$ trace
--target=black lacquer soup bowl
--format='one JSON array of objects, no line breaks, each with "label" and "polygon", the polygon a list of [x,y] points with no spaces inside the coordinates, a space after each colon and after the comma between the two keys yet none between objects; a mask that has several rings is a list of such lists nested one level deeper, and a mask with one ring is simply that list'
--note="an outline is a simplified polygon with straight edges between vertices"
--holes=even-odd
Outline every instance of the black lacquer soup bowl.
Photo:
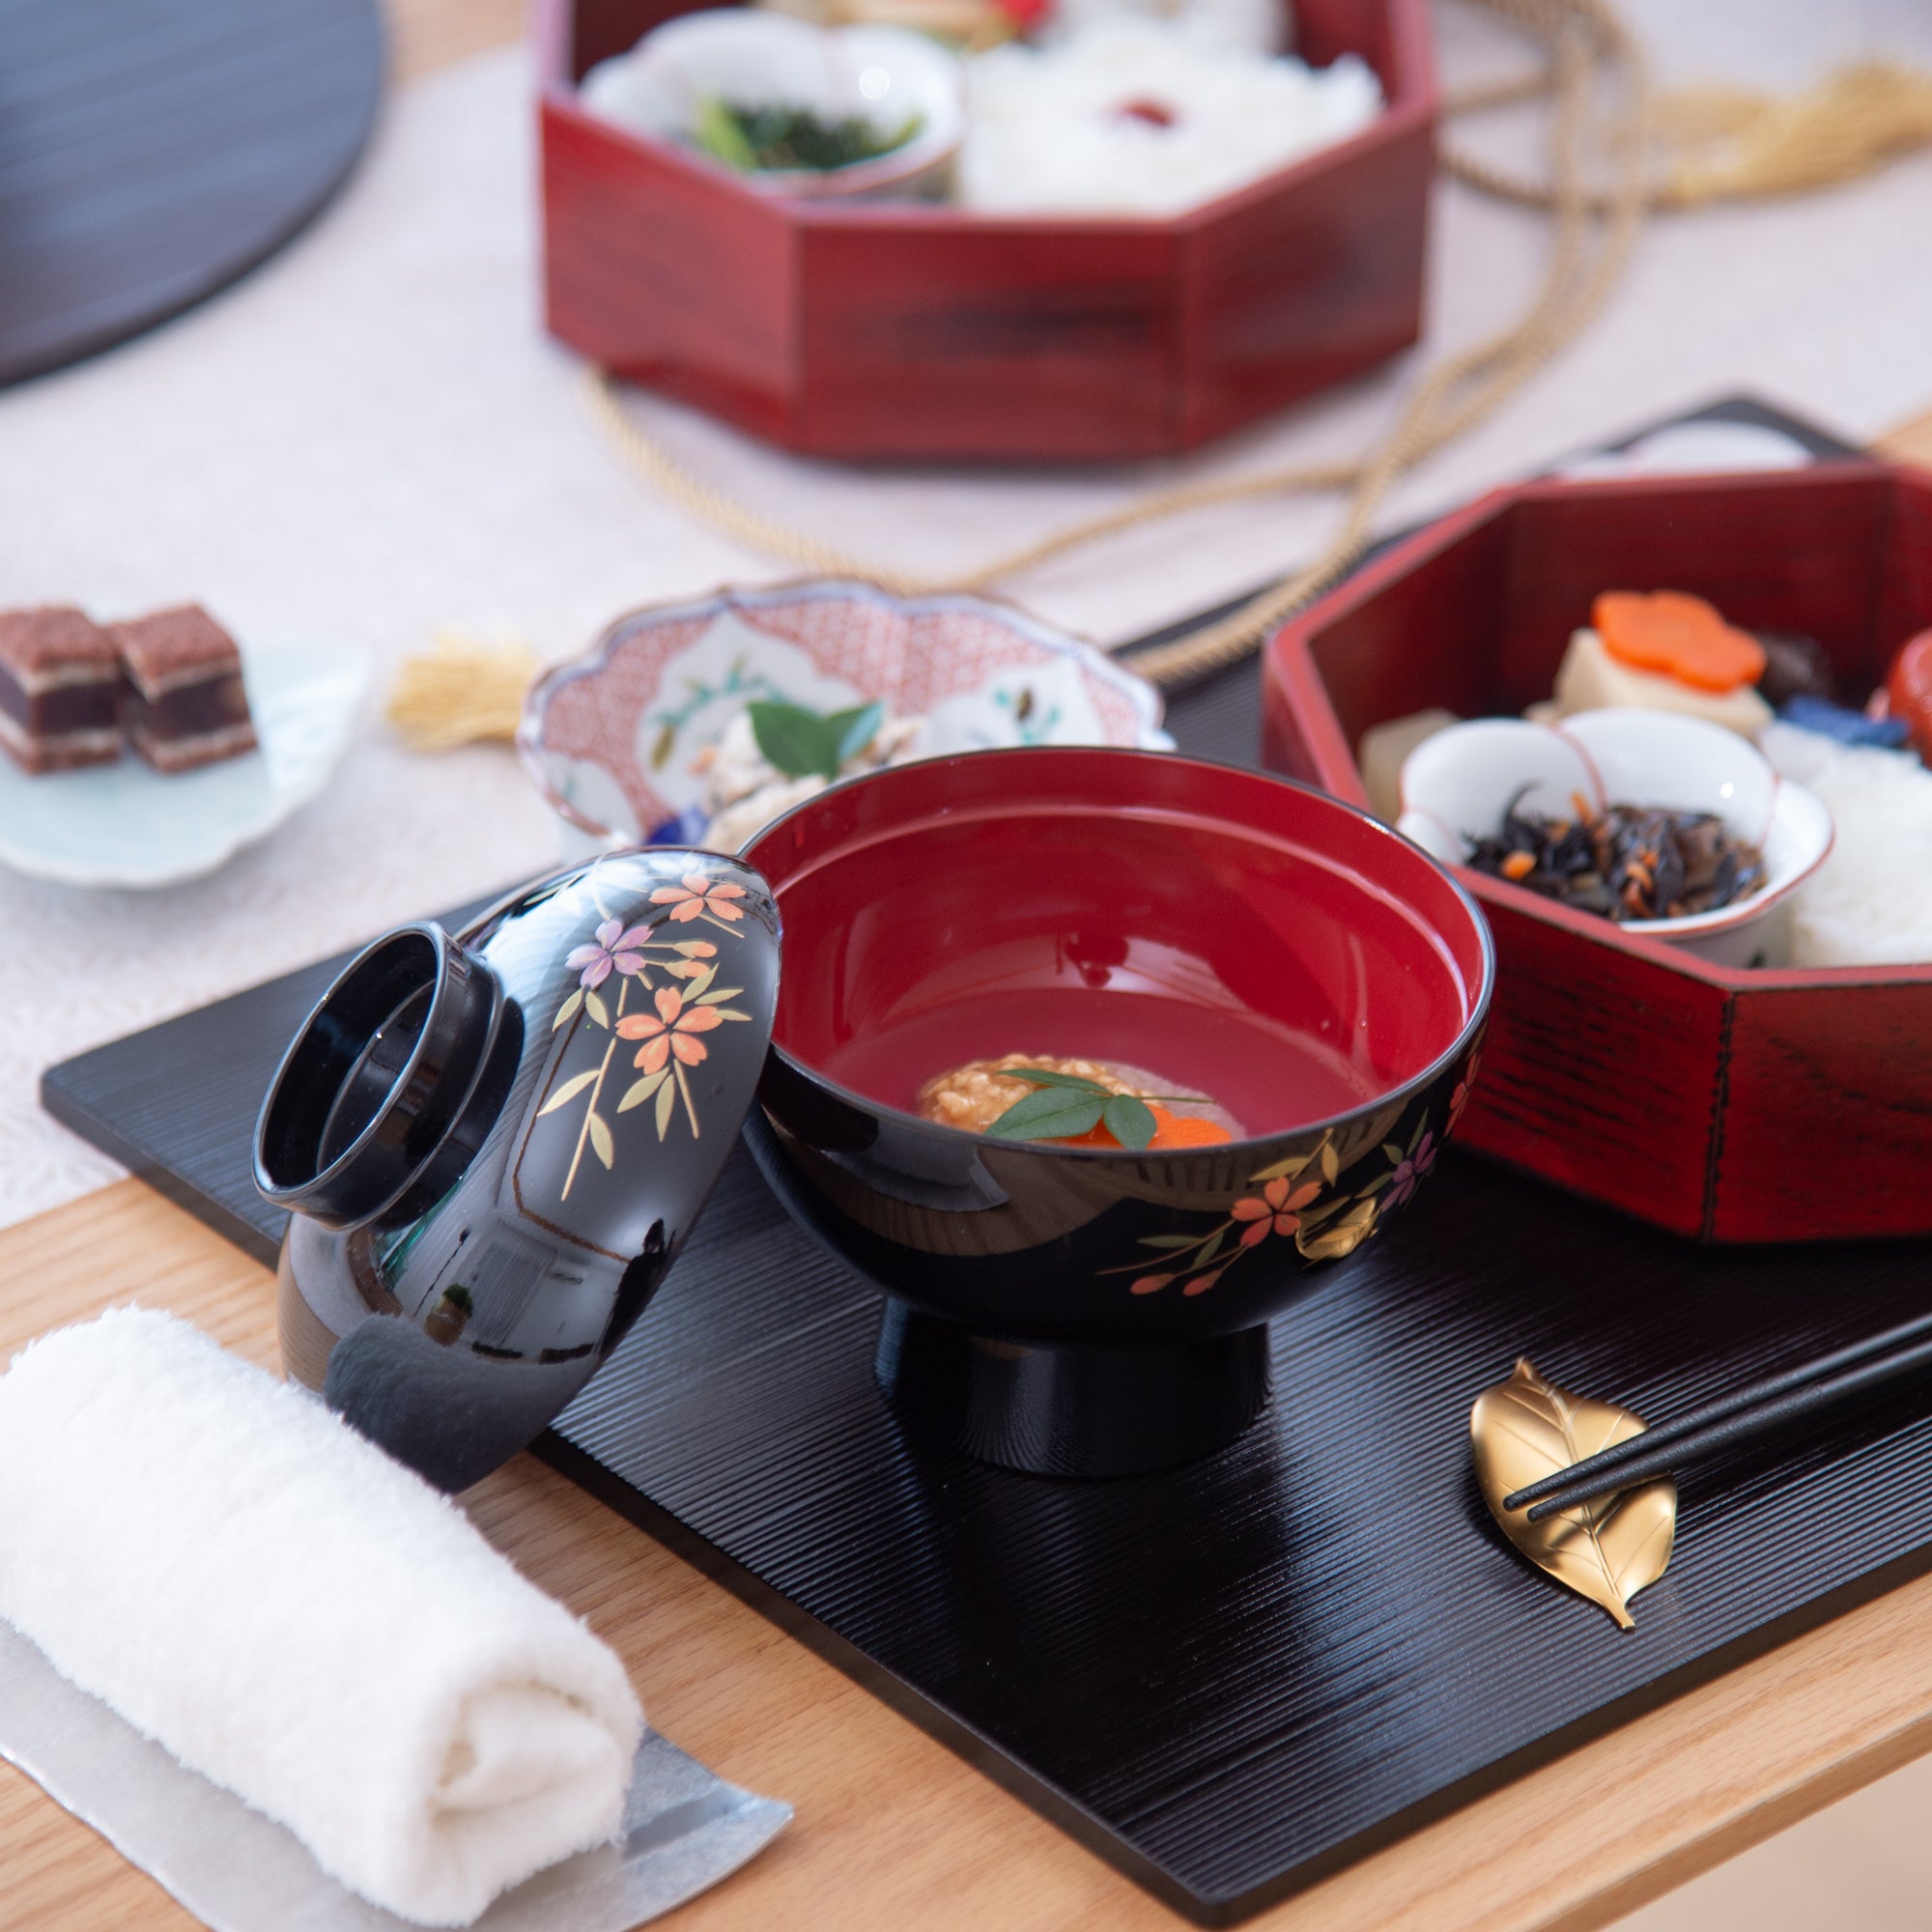
[{"label": "black lacquer soup bowl", "polygon": [[[887,1295],[878,1375],[910,1428],[1002,1464],[1056,1475],[1125,1474],[1191,1459],[1237,1435],[1267,1400],[1265,1324],[1316,1267],[1342,1264],[1407,1204],[1453,1129],[1473,1077],[1494,968],[1490,936],[1478,909],[1440,867],[1386,827],[1321,793],[1264,776],[1156,753],[1056,749],[976,753],[895,768],[824,792],[768,829],[744,855],[776,893],[785,943],[773,1041],[747,1135],[760,1167],[792,1214]],[[1179,1092],[1210,1094],[1241,1128],[1229,1145],[1138,1152],[1001,1139],[934,1123],[916,1112],[921,1086],[955,1066],[1010,1053],[1075,1057],[1151,1069]]]}]

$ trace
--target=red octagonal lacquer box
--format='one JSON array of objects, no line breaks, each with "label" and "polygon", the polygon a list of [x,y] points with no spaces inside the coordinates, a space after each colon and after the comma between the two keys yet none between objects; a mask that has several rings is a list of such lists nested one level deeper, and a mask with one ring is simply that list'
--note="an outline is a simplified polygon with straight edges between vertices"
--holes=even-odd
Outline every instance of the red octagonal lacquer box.
[{"label": "red octagonal lacquer box", "polygon": [[[1499,973],[1480,1081],[1460,1131],[1463,1143],[1672,1231],[1723,1242],[1932,1234],[1932,966],[1758,971],[1719,967],[1483,874],[1462,871],[1494,929]],[[1747,628],[1810,634],[1828,650],[1848,695],[1879,684],[1897,645],[1932,622],[1932,474],[1852,462],[1753,476],[1534,483],[1493,494],[1390,551],[1272,639],[1264,668],[1266,759],[1275,767],[1365,805],[1354,751],[1369,725],[1434,705],[1469,717],[1515,712],[1548,695],[1566,640],[1603,588],[1687,589]],[[1901,891],[1932,892],[1923,878],[1900,880]]]},{"label": "red octagonal lacquer box", "polygon": [[1377,362],[1418,335],[1436,99],[1425,0],[1295,0],[1298,51],[1316,65],[1354,50],[1378,72],[1388,106],[1364,132],[1241,191],[1171,220],[984,217],[937,204],[761,198],[708,161],[621,130],[581,110],[575,85],[589,68],[691,5],[688,0],[539,0],[546,308],[552,332],[600,364],[794,449],[845,458],[1122,459],[1183,451]]}]

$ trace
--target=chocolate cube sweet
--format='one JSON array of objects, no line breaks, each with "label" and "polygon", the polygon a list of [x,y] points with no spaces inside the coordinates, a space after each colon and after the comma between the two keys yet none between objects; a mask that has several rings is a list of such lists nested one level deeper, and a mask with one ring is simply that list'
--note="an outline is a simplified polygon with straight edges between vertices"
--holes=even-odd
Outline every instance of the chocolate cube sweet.
[{"label": "chocolate cube sweet", "polygon": [[186,606],[110,625],[110,634],[120,653],[123,675],[123,719],[133,748],[155,769],[165,774],[185,771],[254,750],[258,741],[249,711],[239,650],[228,633],[199,606]]},{"label": "chocolate cube sweet", "polygon": [[0,611],[0,747],[25,771],[37,775],[116,760],[123,747],[118,706],[121,673],[115,641],[81,611],[67,606]]}]

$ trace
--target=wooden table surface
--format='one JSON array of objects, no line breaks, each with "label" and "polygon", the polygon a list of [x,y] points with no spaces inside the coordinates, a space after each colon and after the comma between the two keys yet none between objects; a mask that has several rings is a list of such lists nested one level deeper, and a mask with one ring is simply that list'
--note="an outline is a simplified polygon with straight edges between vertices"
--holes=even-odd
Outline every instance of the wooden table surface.
[{"label": "wooden table surface", "polygon": [[[622,1654],[654,1725],[727,1778],[792,1802],[795,1823],[750,1866],[678,1914],[680,1932],[946,1931],[1155,1932],[1186,1923],[733,1597],[526,1455],[464,1499],[483,1530],[537,1582],[585,1616]],[[1932,1577],[1897,1589],[1490,1797],[1250,1922],[1262,1932],[1577,1932],[1600,1925],[1932,1747]],[[31,1336],[122,1300],[177,1311],[253,1360],[275,1367],[272,1276],[138,1182],[127,1181],[0,1234],[0,1361]],[[0,1772],[0,1927],[70,1932],[172,1932],[195,1924],[159,1888],[8,1766]],[[411,77],[517,33],[520,0],[394,0],[394,68]],[[1885,440],[1888,451],[1932,464],[1932,415]]]},{"label": "wooden table surface", "polygon": [[[682,1910],[684,1932],[898,1932],[907,1927],[1009,1932],[1152,1932],[1185,1922],[653,1540],[526,1455],[465,1498],[478,1523],[536,1582],[583,1614],[621,1653],[656,1727],[731,1780],[791,1801],[795,1823],[748,1868]],[[1932,1577],[1897,1590],[1506,1788],[1251,1922],[1267,1932],[1490,1932],[1596,1926],[1932,1747]],[[120,1300],[174,1310],[253,1360],[275,1366],[272,1275],[139,1182],[128,1180],[0,1234],[0,1361],[30,1336]],[[0,1926],[80,1932],[172,1932],[194,1923],[160,1889],[9,1767],[0,1768]]]}]

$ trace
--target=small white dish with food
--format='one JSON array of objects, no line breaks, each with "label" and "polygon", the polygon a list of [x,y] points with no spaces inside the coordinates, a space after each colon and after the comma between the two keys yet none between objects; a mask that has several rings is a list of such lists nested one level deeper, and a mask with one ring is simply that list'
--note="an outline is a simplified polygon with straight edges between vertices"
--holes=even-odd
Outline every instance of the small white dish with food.
[{"label": "small white dish with food", "polygon": [[184,772],[161,774],[128,751],[116,762],[33,776],[0,756],[0,864],[23,873],[77,887],[156,889],[202,877],[269,834],[318,794],[345,752],[368,676],[367,660],[349,648],[306,645],[252,646],[240,646],[248,699],[259,749]]},{"label": "small white dish with food", "polygon": [[[966,132],[958,59],[924,35],[890,25],[821,27],[781,13],[730,6],[680,15],[648,32],[630,51],[600,63],[584,76],[580,95],[586,109],[621,128],[733,169],[758,194],[845,196],[912,189],[950,161]],[[732,159],[720,136],[735,141],[747,115],[773,108],[800,110],[826,126],[862,124],[878,150],[834,166],[751,165],[749,155]]]},{"label": "small white dish with food", "polygon": [[1613,708],[1577,714],[1552,725],[1515,719],[1481,719],[1445,727],[1412,752],[1402,767],[1400,832],[1448,865],[1467,864],[1472,839],[1495,833],[1512,807],[1559,818],[1574,814],[1578,798],[1596,814],[1614,804],[1715,814],[1732,838],[1758,848],[1765,860],[1766,880],[1755,892],[1717,910],[1674,918],[1619,921],[1618,931],[1663,940],[1718,963],[1747,966],[1774,943],[1767,923],[1831,852],[1834,833],[1830,811],[1814,794],[1778,775],[1757,750],[1736,732],[1697,718],[1650,710]]}]

